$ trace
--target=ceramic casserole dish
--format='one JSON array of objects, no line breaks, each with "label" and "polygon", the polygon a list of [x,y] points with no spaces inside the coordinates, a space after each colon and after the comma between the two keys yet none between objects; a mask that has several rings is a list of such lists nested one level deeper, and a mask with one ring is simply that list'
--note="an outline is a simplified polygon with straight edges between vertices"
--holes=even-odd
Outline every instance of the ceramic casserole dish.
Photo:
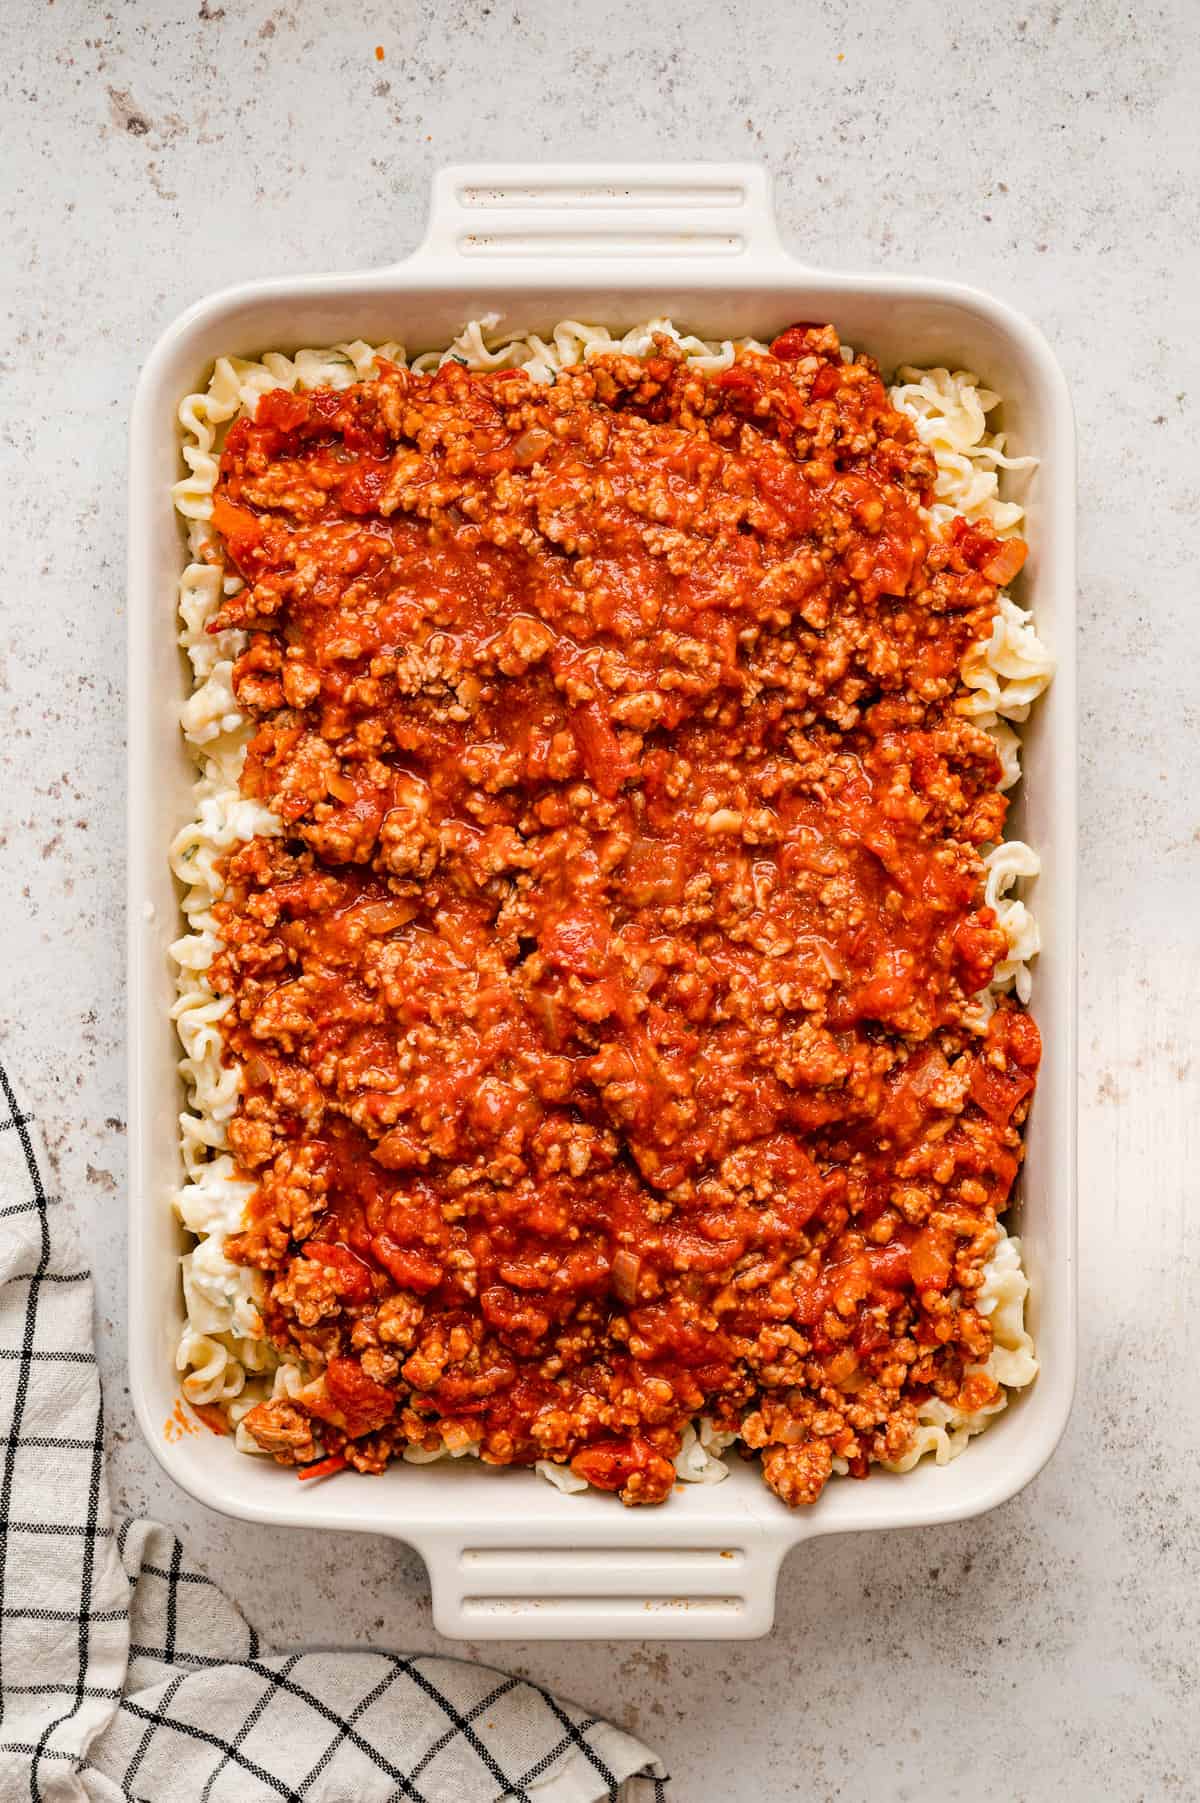
[{"label": "ceramic casserole dish", "polygon": [[[390,1534],[413,1545],[429,1565],[436,1628],[468,1637],[755,1637],[771,1628],[778,1568],[786,1552],[818,1534],[936,1524],[974,1516],[1007,1500],[1035,1475],[1057,1445],[1069,1412],[1075,1365],[1075,909],[1074,436],[1067,386],[1043,337],[1020,313],[976,290],[919,277],[832,274],[805,266],[780,248],[764,171],[734,164],[660,167],[458,167],[436,176],[428,236],[410,260],[372,272],[264,282],[225,290],[188,309],[158,340],[138,384],[132,418],[129,668],[130,1379],[139,1425],[167,1472],[202,1503],[248,1521]],[[398,338],[413,352],[447,344],[470,318],[496,312],[503,334],[545,333],[561,317],[602,322],[616,330],[664,313],[704,338],[770,337],[795,320],[831,320],[844,341],[875,356],[888,372],[900,362],[972,368],[1001,395],[1010,448],[1041,459],[1025,501],[1030,555],[1018,594],[1057,657],[1057,676],[1024,732],[1024,778],[1011,828],[1038,849],[1043,869],[1030,894],[1044,946],[1034,971],[1034,1007],[1046,1046],[1017,1213],[1032,1290],[1027,1320],[1042,1364],[1039,1379],[954,1463],[831,1483],[815,1507],[792,1513],[735,1456],[726,1482],[679,1486],[662,1508],[630,1510],[601,1492],[567,1496],[528,1471],[494,1471],[469,1460],[390,1468],[381,1479],[345,1472],[336,1482],[306,1487],[271,1462],[239,1455],[230,1439],[167,1432],[179,1396],[173,1358],[183,1312],[177,1261],[186,1241],[167,1200],[179,1181],[177,1059],[168,946],[182,931],[166,847],[190,811],[194,771],[177,724],[187,679],[174,610],[184,544],[170,489],[181,468],[176,407],[220,355]]]}]

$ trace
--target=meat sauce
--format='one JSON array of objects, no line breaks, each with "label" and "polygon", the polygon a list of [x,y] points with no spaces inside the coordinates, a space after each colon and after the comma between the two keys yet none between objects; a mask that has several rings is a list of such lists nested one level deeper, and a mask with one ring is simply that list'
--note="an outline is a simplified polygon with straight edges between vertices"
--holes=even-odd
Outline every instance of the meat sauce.
[{"label": "meat sauce", "polygon": [[959,714],[962,663],[1024,553],[961,522],[935,535],[927,520],[935,466],[867,359],[845,362],[831,328],[797,327],[717,375],[692,369],[665,339],[646,360],[608,354],[542,385],[518,371],[418,374],[383,363],[378,380],[343,389],[268,393],[227,435],[212,519],[244,584],[212,624],[248,632],[234,690],[254,726],[241,787],[279,814],[285,833],[238,846],[227,861],[214,986],[234,1001],[222,1028],[243,1080],[229,1144],[258,1189],[229,1254],[263,1272],[263,1316],[272,1341],[312,1375],[296,1396],[257,1405],[245,1420],[261,1447],[306,1470],[378,1470],[408,1447],[475,1451],[493,1465],[554,1460],[632,1504],[666,1496],[685,1425],[700,1415],[739,1437],[785,1502],[814,1501],[838,1457],[856,1475],[906,1449],[925,1397],[977,1408],[991,1399],[990,1328],[973,1304],[1017,1166],[1040,1045],[1032,1019],[1005,1001],[979,1033],[971,1007],[1007,946],[984,899],[980,846],[1000,836],[1005,812],[993,742]]}]

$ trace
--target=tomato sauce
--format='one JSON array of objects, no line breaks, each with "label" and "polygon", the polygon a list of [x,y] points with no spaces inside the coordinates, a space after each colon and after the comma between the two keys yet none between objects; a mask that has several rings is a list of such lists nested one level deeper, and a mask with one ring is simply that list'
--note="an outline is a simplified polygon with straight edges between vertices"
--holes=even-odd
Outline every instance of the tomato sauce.
[{"label": "tomato sauce", "polygon": [[245,1424],[284,1463],[377,1470],[407,1447],[471,1449],[495,1465],[553,1459],[633,1503],[665,1497],[685,1424],[702,1413],[762,1452],[765,1479],[790,1503],[813,1500],[837,1456],[858,1474],[907,1445],[920,1399],[956,1396],[991,1344],[973,1300],[1015,1172],[1039,1052],[1035,1025],[1006,1001],[981,1035],[975,1001],[1007,947],[984,897],[980,847],[1001,834],[1005,807],[993,743],[960,714],[961,668],[1024,549],[957,522],[943,535],[928,524],[934,465],[867,359],[846,362],[830,328],[803,325],[716,376],[691,369],[666,340],[645,360],[609,354],[544,386],[515,371],[476,375],[452,363],[429,377],[385,364],[378,380],[335,391],[266,394],[225,442],[213,519],[244,585],[213,623],[248,633],[234,688],[254,726],[241,786],[281,816],[285,834],[236,848],[227,864],[214,983],[234,1004],[222,1027],[243,1083],[229,1142],[258,1188],[232,1254],[263,1271],[269,1335],[316,1374],[298,1398],[252,1409]]}]

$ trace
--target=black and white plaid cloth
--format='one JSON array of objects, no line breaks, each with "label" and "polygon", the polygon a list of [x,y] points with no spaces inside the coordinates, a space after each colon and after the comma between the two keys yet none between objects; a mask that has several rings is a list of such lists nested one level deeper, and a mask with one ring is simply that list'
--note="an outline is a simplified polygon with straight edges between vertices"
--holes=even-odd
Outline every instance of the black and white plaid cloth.
[{"label": "black and white plaid cloth", "polygon": [[104,1467],[102,1402],[93,1343],[91,1275],[80,1267],[56,1198],[45,1193],[31,1123],[0,1070],[0,1803],[251,1803],[279,1799],[321,1803],[667,1803],[666,1777],[649,1751],[625,1733],[534,1686],[489,1668],[444,1658],[373,1652],[278,1653],[267,1648],[211,1579],[190,1565],[178,1538],[160,1524],[112,1519]]}]

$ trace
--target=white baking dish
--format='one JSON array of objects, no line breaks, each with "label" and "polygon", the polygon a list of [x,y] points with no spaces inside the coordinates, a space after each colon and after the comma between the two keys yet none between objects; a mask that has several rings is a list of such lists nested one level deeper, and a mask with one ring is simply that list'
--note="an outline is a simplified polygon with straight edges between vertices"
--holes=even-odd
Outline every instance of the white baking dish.
[{"label": "white baking dish", "polygon": [[[831,274],[806,267],[779,248],[765,173],[749,166],[457,168],[436,177],[429,233],[411,260],[379,271],[254,284],[217,293],[182,315],[157,342],[138,384],[132,423],[129,689],[129,981],[131,1209],[130,1378],[139,1424],[166,1469],[201,1502],[252,1521],[391,1533],[417,1548],[429,1564],[436,1627],[470,1638],[588,1636],[745,1637],[770,1629],[778,1565],[787,1550],[818,1534],[939,1523],[976,1515],[1008,1499],[1034,1476],[1058,1443],[1070,1408],[1075,1364],[1075,907],[1074,440],[1070,402],[1061,372],[1040,333],[1018,313],[975,290],[917,278]],[[1021,595],[1058,658],[1058,674],[1027,732],[1017,829],[1041,851],[1042,869],[1033,897],[1045,947],[1036,967],[1034,1005],[1047,1048],[1029,1138],[1020,1224],[1032,1287],[1030,1320],[1043,1366],[1040,1378],[953,1465],[832,1482],[814,1509],[790,1513],[737,1458],[727,1482],[679,1488],[663,1508],[628,1511],[608,1494],[563,1495],[528,1471],[491,1471],[468,1460],[301,1486],[290,1471],[237,1453],[230,1440],[165,1432],[178,1396],[172,1360],[182,1313],[176,1261],[184,1242],[165,1198],[178,1180],[176,1058],[168,945],[181,929],[165,848],[189,810],[193,773],[176,724],[186,678],[176,643],[175,601],[182,542],[169,491],[180,466],[176,406],[219,355],[399,338],[412,350],[445,345],[471,316],[498,311],[505,331],[544,331],[565,316],[622,327],[659,313],[704,336],[770,335],[797,319],[825,319],[884,363],[969,365],[1002,394],[1011,447],[1042,459],[1027,502],[1031,555]]]}]

